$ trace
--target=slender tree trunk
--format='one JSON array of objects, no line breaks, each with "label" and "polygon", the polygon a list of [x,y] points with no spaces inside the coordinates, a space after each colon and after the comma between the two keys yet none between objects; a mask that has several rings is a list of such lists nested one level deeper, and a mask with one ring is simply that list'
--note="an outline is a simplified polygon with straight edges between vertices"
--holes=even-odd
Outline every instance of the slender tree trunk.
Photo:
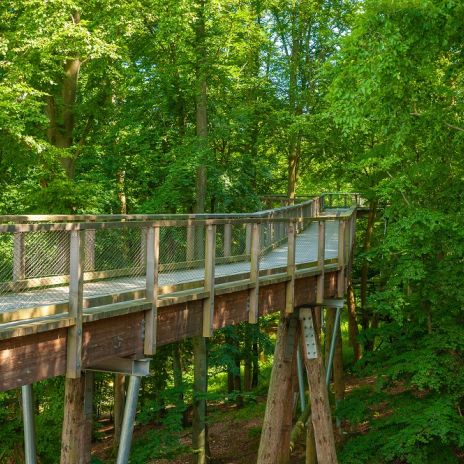
[{"label": "slender tree trunk", "polygon": [[123,416],[125,404],[125,374],[115,374],[114,381],[114,403],[113,407],[114,423],[114,429],[113,448],[115,452],[118,449],[121,435]]},{"label": "slender tree trunk", "polygon": [[119,197],[120,207],[120,214],[127,214],[127,203],[125,189],[125,178],[126,172],[122,169],[117,172],[118,199]]},{"label": "slender tree trunk", "polygon": [[[369,329],[370,315],[367,306],[367,290],[369,266],[367,259],[365,259],[361,268],[361,283],[360,290],[361,302],[362,324],[364,330]],[[370,250],[372,242],[377,208],[377,201],[370,202],[367,227],[364,239],[363,248],[363,252],[366,253]],[[366,351],[372,351],[374,344],[373,340],[366,342],[364,347]]]},{"label": "slender tree trunk", "polygon": [[349,329],[349,340],[354,352],[354,357],[357,362],[361,358],[361,349],[360,345],[358,341],[359,332],[358,328],[356,310],[356,300],[352,283],[350,278],[348,285],[347,294],[348,321]]},{"label": "slender tree trunk", "polygon": [[193,462],[196,464],[207,464],[209,461],[209,454],[208,437],[206,419],[206,401],[204,396],[207,391],[207,356],[206,339],[203,337],[193,337],[194,371],[194,390],[193,413],[192,436],[192,444],[195,455]]},{"label": "slender tree trunk", "polygon": [[245,323],[244,352],[245,350],[244,363],[244,391],[251,391],[252,387],[252,370],[253,352],[252,348],[253,338],[253,329],[249,323]]}]

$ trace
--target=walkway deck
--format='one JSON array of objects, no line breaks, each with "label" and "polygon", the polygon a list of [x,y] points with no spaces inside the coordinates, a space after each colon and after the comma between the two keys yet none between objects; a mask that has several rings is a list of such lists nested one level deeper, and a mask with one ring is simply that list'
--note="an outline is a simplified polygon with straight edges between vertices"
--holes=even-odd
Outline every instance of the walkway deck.
[{"label": "walkway deck", "polygon": [[[69,295],[69,285],[26,292],[8,294],[0,297],[0,313],[13,312],[21,309],[68,303]],[[89,282],[84,284],[84,299],[132,291],[145,290],[146,275],[136,277],[111,279],[97,282]],[[316,223],[312,223],[307,229],[297,235],[296,243],[295,258],[296,265],[316,262],[318,249],[318,228]],[[201,282],[206,274],[203,266],[202,268],[160,273],[159,278],[159,287],[174,286],[179,283]],[[286,243],[261,256],[259,268],[264,272],[287,267],[288,244]],[[249,275],[250,271],[250,261],[215,265],[215,278]],[[330,260],[338,257],[338,223],[334,221],[329,221],[326,226],[325,249],[325,258]]]}]

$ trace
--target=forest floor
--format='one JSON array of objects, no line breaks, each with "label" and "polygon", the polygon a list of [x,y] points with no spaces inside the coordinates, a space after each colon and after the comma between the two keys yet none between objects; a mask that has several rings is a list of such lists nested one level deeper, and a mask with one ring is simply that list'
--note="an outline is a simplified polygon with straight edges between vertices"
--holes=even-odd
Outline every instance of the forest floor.
[{"label": "forest floor", "polygon": [[[255,402],[247,404],[241,409],[232,404],[214,404],[209,407],[209,430],[210,448],[212,459],[211,464],[252,464],[256,462],[262,424],[266,401],[266,397],[257,397]],[[189,464],[193,461],[188,450],[191,446],[191,429],[186,429],[178,437],[181,446],[185,447],[186,452],[168,458],[152,459],[145,462],[133,461],[139,464]],[[107,438],[103,440],[93,446],[93,456],[103,463],[112,462],[111,447],[112,438],[109,434]],[[300,443],[292,456],[291,464],[299,464],[304,462],[304,446]],[[136,429],[134,435],[134,440],[137,446],[138,439],[143,437],[153,427],[143,426]]]}]

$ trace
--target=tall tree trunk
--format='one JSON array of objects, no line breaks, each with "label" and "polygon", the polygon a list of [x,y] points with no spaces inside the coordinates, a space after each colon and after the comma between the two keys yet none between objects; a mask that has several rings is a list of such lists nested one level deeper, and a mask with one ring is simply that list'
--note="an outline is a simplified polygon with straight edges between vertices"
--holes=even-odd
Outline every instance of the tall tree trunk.
[{"label": "tall tree trunk", "polygon": [[[198,464],[205,464],[209,462],[209,455],[208,432],[206,423],[207,405],[206,401],[207,387],[207,358],[206,339],[201,336],[193,337],[194,357],[194,393],[192,435],[192,443],[196,454],[194,462]],[[197,17],[194,27],[196,46],[196,94],[195,98],[196,108],[196,133],[203,156],[207,146],[208,129],[207,122],[207,60],[205,6],[205,0],[197,0],[195,4]],[[207,181],[206,159],[202,159],[197,169],[196,176],[196,195],[194,213],[203,213],[205,209]],[[204,230],[202,226],[195,229],[195,247],[196,257],[200,259],[204,257]]]},{"label": "tall tree trunk", "polygon": [[207,390],[207,356],[206,339],[203,337],[193,337],[194,371],[194,390],[193,413],[192,436],[192,446],[195,454],[194,459],[194,464],[207,464],[209,461],[209,455],[208,434],[206,420],[206,402],[205,397]]},{"label": "tall tree trunk", "polygon": [[125,374],[115,374],[114,381],[114,403],[113,407],[114,425],[113,450],[116,452],[119,446],[120,439],[121,435],[123,416],[125,403]]},{"label": "tall tree trunk", "polygon": [[[361,303],[362,324],[363,330],[367,330],[369,328],[370,320],[370,315],[367,306],[367,291],[369,267],[367,259],[365,259],[362,265],[361,270],[360,295]],[[371,249],[372,239],[373,235],[377,209],[377,201],[371,201],[369,208],[368,219],[366,231],[364,238],[363,248],[363,252],[366,253]],[[374,344],[373,340],[365,343],[364,347],[366,351],[372,351]]]},{"label": "tall tree trunk", "polygon": [[[64,64],[64,73],[61,92],[62,106],[58,107],[55,98],[51,96],[47,98],[46,114],[49,120],[49,127],[47,133],[49,142],[53,145],[59,148],[70,148],[73,143],[73,133],[75,124],[74,117],[75,104],[78,85],[78,79],[81,63],[79,58],[67,59]],[[73,180],[75,173],[75,159],[71,156],[64,156],[60,160],[68,178]],[[80,13],[76,11],[72,15],[72,19],[75,25],[80,22]]]},{"label": "tall tree trunk", "polygon": [[125,170],[122,169],[117,172],[117,178],[118,196],[120,204],[120,214],[127,214],[127,202],[125,190],[125,176],[126,174]]}]

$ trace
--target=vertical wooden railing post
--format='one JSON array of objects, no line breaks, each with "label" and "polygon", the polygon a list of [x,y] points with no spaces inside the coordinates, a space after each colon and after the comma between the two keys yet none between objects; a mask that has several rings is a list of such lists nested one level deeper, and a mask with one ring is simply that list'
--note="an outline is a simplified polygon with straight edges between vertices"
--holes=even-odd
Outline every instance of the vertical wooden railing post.
[{"label": "vertical wooden railing post", "polygon": [[325,246],[325,221],[319,221],[318,226],[318,259],[317,259],[319,271],[317,279],[316,304],[321,305],[323,304],[324,296],[324,276]]},{"label": "vertical wooden railing post", "polygon": [[193,224],[191,223],[193,222],[190,218],[188,221],[186,237],[187,242],[186,257],[186,261],[189,262],[193,261],[195,258],[195,251],[194,247],[195,243],[195,228]]},{"label": "vertical wooden railing post", "polygon": [[231,223],[227,223],[225,224],[224,225],[224,234],[223,249],[224,257],[230,257],[232,254],[232,225]]},{"label": "vertical wooden railing post", "polygon": [[343,298],[345,291],[345,232],[346,224],[345,220],[341,219],[338,222],[338,265],[339,269],[337,275],[337,298]]},{"label": "vertical wooden railing post", "polygon": [[252,228],[252,224],[246,224],[245,229],[246,233],[245,244],[245,253],[246,255],[250,255],[251,251],[251,242]]},{"label": "vertical wooden railing post", "polygon": [[[25,244],[25,232],[15,232],[13,238],[13,281],[23,280],[26,276],[26,267]],[[20,220],[18,224],[22,223]]]},{"label": "vertical wooden railing post", "polygon": [[67,359],[66,376],[69,378],[79,378],[81,374],[82,327],[84,273],[85,251],[85,231],[81,230],[72,230],[70,233],[70,273],[69,296],[69,317],[74,319],[74,325],[68,328],[67,343]]},{"label": "vertical wooden railing post", "polygon": [[258,322],[259,312],[259,266],[260,250],[261,228],[262,227],[260,223],[253,223],[251,226],[251,244],[250,267],[250,280],[253,285],[249,292],[249,322],[254,324]]},{"label": "vertical wooden railing post", "polygon": [[146,232],[146,298],[151,304],[151,308],[145,312],[145,327],[144,350],[145,355],[154,355],[156,351],[157,317],[158,278],[159,262],[159,245],[160,231],[159,226],[154,225],[147,227]]},{"label": "vertical wooden railing post", "polygon": [[208,297],[204,299],[203,306],[203,337],[211,337],[213,333],[214,305],[215,275],[215,262],[216,240],[216,225],[210,224],[206,224],[205,251],[205,289],[208,293]]},{"label": "vertical wooden railing post", "polygon": [[[85,232],[85,265],[84,272],[89,271],[95,271],[95,256],[96,234],[96,229],[87,229]],[[93,219],[89,222],[95,222]]]},{"label": "vertical wooden railing post", "polygon": [[296,266],[295,261],[296,245],[296,241],[297,227],[298,221],[292,218],[288,225],[288,237],[287,270],[287,275],[290,279],[286,282],[286,303],[285,310],[286,314],[291,314],[294,309],[294,302],[295,280]]}]

